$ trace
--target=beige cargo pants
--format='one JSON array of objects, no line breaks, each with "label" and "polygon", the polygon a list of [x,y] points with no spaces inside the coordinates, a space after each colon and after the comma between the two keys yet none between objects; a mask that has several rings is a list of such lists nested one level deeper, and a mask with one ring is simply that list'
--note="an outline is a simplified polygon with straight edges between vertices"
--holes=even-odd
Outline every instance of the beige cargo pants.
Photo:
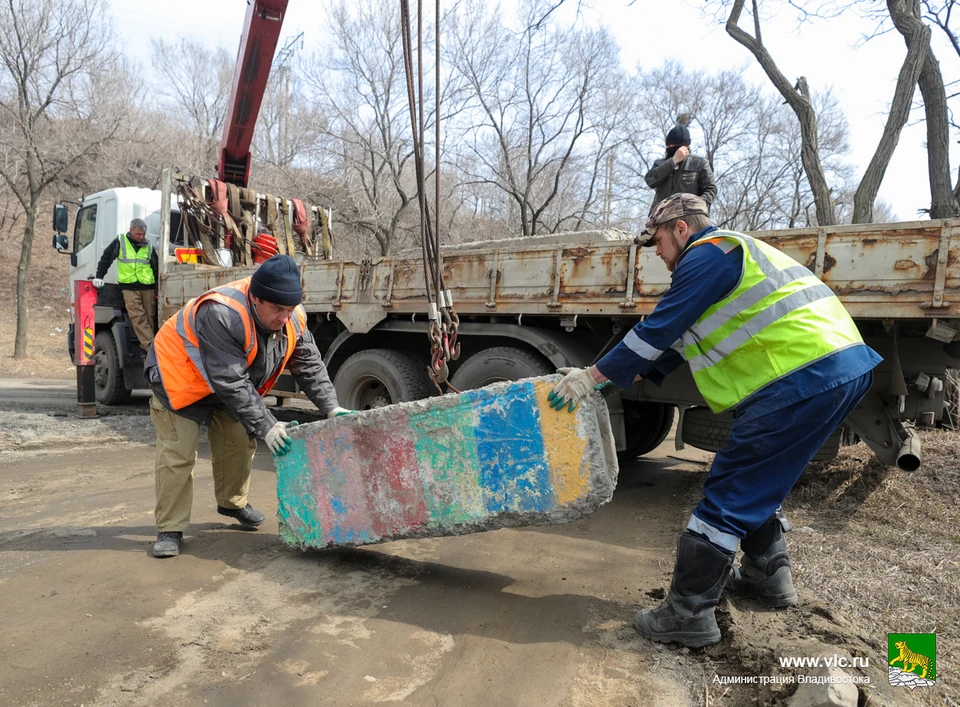
[{"label": "beige cargo pants", "polygon": [[155,309],[156,305],[156,289],[137,289],[135,290],[122,290],[125,307],[130,318],[132,326],[139,342],[144,351],[148,350],[154,338],[156,327]]},{"label": "beige cargo pants", "polygon": [[[189,525],[193,499],[193,472],[197,457],[200,425],[165,409],[155,396],[150,398],[150,416],[156,429],[156,450],[155,461],[156,483],[156,504],[155,513],[158,532],[183,532]],[[223,412],[215,411],[207,436],[211,447],[215,497],[219,506],[236,510],[246,506],[252,464],[257,444],[256,439],[249,436],[241,424]]]}]

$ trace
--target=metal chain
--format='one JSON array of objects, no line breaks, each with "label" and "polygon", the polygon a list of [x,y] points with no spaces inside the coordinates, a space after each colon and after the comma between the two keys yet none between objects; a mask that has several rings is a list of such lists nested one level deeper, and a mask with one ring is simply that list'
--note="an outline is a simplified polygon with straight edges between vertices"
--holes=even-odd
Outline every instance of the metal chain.
[{"label": "metal chain", "polygon": [[[460,349],[458,341],[459,319],[453,307],[452,299],[444,281],[439,243],[439,203],[435,204],[436,226],[431,223],[430,207],[425,190],[426,180],[424,161],[424,113],[422,57],[422,0],[418,1],[418,87],[414,83],[413,51],[410,29],[409,0],[401,0],[401,23],[408,102],[410,113],[421,223],[420,229],[424,271],[424,287],[429,310],[428,337],[431,349],[428,373],[438,391],[442,393],[441,384],[446,383],[449,389],[449,362],[459,358]],[[440,9],[437,1],[436,10],[437,52],[436,57],[436,159],[436,197],[439,201],[439,152],[440,80],[439,31]]]}]

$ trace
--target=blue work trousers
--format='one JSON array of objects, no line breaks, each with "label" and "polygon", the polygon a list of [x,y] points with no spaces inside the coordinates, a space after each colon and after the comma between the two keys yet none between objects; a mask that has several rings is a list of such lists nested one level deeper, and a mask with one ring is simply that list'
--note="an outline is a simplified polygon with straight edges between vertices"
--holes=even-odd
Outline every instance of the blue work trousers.
[{"label": "blue work trousers", "polygon": [[863,398],[872,385],[873,373],[869,372],[856,379],[773,412],[740,423],[744,410],[735,415],[726,445],[716,456],[704,484],[703,497],[693,513],[687,528],[705,536],[715,545],[730,552],[735,552],[741,539],[758,528],[774,514],[818,450]]}]

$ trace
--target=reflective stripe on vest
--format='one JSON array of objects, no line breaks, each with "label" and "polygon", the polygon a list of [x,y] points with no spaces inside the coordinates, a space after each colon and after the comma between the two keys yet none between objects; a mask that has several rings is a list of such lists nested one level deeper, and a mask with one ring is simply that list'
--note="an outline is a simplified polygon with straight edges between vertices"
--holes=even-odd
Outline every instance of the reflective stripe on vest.
[{"label": "reflective stripe on vest", "polygon": [[119,284],[136,284],[151,285],[155,284],[155,276],[150,262],[153,251],[152,245],[146,241],[138,248],[130,239],[128,234],[118,234],[120,246],[118,255],[117,276]]},{"label": "reflective stripe on vest", "polygon": [[[258,349],[256,327],[247,297],[250,277],[211,290],[188,302],[177,314],[166,321],[157,333],[154,344],[163,385],[173,409],[178,410],[202,399],[213,392],[203,361],[196,332],[196,314],[201,303],[214,301],[229,307],[239,314],[243,327],[242,338],[247,367],[253,365]],[[287,344],[282,362],[257,391],[262,396],[271,390],[293,353],[297,341],[306,329],[306,311],[299,304],[284,329],[287,337]]]},{"label": "reflective stripe on vest", "polygon": [[775,248],[743,234],[717,230],[689,247],[713,243],[732,242],[741,246],[743,269],[740,280],[732,292],[706,310],[683,335],[681,353],[688,362],[698,389],[714,412],[721,412],[734,406],[758,390],[793,372],[841,349],[863,343],[858,330],[837,296],[805,267]]}]

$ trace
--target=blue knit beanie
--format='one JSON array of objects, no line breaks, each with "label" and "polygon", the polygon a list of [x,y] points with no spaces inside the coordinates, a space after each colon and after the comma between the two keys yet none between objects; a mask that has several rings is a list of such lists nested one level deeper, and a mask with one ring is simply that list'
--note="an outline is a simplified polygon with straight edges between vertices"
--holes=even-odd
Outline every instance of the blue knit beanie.
[{"label": "blue knit beanie", "polygon": [[249,291],[250,295],[271,303],[284,306],[293,306],[302,303],[302,290],[300,272],[294,260],[286,255],[276,255],[263,262],[252,276]]}]

